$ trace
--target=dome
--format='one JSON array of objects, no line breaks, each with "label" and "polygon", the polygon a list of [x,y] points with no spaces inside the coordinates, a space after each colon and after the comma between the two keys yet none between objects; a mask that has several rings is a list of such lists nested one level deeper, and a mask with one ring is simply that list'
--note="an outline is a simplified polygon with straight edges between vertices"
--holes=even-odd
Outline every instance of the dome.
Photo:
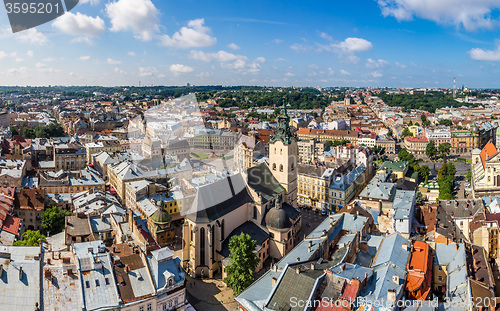
[{"label": "dome", "polygon": [[276,229],[284,229],[289,228],[291,224],[288,216],[285,210],[281,208],[271,208],[268,212],[265,218],[266,224],[269,227]]},{"label": "dome", "polygon": [[171,217],[169,213],[164,209],[162,208],[158,208],[150,217],[151,221],[157,224],[166,224],[170,222],[171,221]]}]

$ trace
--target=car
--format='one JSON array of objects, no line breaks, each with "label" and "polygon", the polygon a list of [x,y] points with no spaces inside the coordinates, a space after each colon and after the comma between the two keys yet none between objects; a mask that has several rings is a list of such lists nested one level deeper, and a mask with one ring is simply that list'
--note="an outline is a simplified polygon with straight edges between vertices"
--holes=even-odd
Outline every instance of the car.
[{"label": "car", "polygon": [[326,214],[327,216],[327,212],[324,208],[321,212],[321,215],[325,216]]}]

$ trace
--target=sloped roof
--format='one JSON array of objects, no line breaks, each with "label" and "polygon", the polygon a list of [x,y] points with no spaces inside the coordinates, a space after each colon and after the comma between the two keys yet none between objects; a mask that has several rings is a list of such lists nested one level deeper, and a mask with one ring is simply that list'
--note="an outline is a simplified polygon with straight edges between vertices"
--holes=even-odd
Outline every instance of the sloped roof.
[{"label": "sloped roof", "polygon": [[498,151],[494,144],[490,141],[488,141],[481,151],[480,155],[482,162],[484,168],[485,166],[485,162],[490,158],[495,155]]},{"label": "sloped roof", "polygon": [[222,256],[226,258],[230,256],[229,246],[229,242],[232,236],[237,236],[243,233],[250,235],[251,239],[256,241],[256,247],[258,248],[269,238],[269,234],[254,223],[250,221],[246,221],[246,222],[234,229],[225,239],[222,244],[221,251],[219,252]]},{"label": "sloped roof", "polygon": [[265,162],[260,164],[252,167],[247,170],[247,180],[248,186],[258,193],[262,195],[263,202],[266,202],[274,198],[279,194],[285,191],[285,189],[276,179]]}]

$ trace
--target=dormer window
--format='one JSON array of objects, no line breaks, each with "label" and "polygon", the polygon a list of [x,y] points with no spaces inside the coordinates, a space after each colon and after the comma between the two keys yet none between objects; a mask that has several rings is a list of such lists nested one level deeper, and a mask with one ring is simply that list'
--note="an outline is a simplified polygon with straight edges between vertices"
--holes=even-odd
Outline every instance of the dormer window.
[{"label": "dormer window", "polygon": [[171,280],[170,278],[168,281],[168,286],[172,286],[173,282],[172,278]]}]

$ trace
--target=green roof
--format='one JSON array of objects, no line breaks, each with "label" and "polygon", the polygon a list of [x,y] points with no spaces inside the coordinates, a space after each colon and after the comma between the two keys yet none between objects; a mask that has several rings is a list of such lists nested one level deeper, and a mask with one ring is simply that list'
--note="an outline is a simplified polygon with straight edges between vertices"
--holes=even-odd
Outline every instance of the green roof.
[{"label": "green roof", "polygon": [[391,170],[395,172],[398,171],[404,171],[408,164],[406,161],[385,161],[379,170]]},{"label": "green roof", "polygon": [[248,169],[248,186],[253,189],[256,193],[260,193],[264,202],[274,199],[278,194],[282,193],[285,189],[276,179],[272,173],[269,168],[265,163],[262,163],[256,166],[255,166]]}]

